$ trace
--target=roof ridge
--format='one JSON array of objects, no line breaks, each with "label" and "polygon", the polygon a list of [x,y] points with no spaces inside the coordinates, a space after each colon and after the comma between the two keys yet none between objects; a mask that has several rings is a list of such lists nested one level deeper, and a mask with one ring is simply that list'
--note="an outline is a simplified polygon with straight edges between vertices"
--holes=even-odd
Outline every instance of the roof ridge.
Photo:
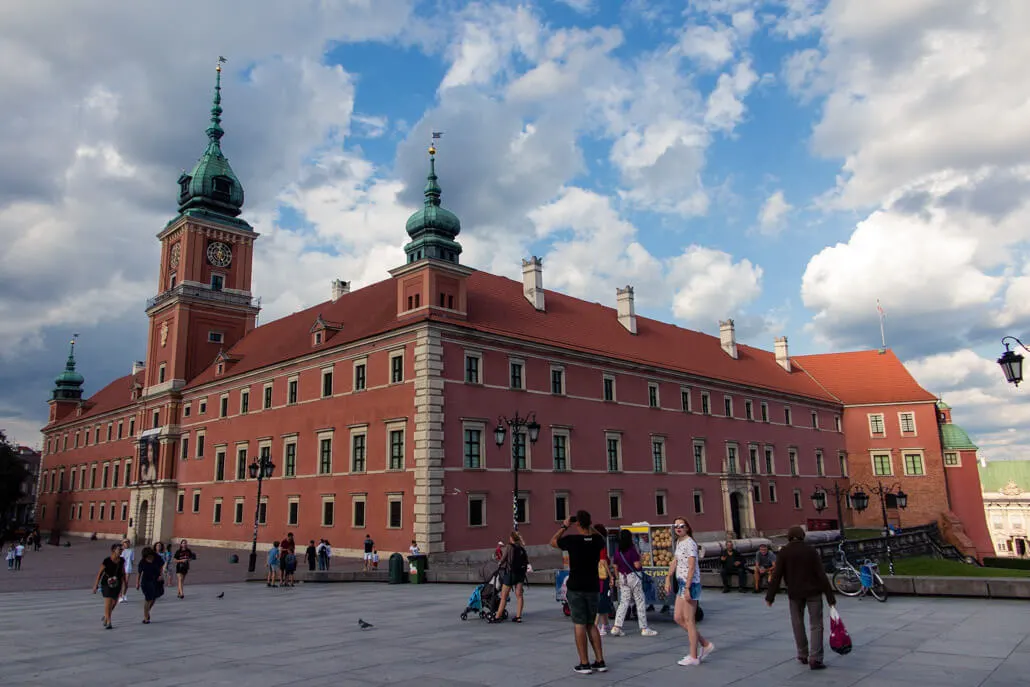
[{"label": "roof ridge", "polygon": [[830,396],[842,404],[846,405],[843,400],[824,385],[813,375],[808,371],[802,363],[795,358],[794,362],[801,370],[808,377],[818,386]]}]

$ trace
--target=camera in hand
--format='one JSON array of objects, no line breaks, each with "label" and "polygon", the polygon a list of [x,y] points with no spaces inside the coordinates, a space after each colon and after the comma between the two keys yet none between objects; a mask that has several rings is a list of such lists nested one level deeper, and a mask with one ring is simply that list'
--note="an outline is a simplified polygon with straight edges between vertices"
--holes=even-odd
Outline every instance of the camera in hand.
[{"label": "camera in hand", "polygon": [[575,516],[571,516],[568,520],[570,524],[574,524],[577,523],[577,517]]}]

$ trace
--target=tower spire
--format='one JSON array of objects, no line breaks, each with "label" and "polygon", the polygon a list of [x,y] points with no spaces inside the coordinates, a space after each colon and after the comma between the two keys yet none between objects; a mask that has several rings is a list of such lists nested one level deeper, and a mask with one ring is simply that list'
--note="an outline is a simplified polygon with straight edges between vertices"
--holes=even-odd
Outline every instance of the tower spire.
[{"label": "tower spire", "polygon": [[221,88],[220,83],[221,79],[222,63],[226,62],[226,58],[220,56],[216,65],[216,82],[211,112],[211,123],[206,132],[211,145],[219,147],[219,143],[224,134],[224,131],[221,126],[221,116],[223,111],[221,105]]},{"label": "tower spire", "polygon": [[441,202],[442,189],[439,185],[435,169],[435,160],[436,148],[434,144],[431,144],[428,150],[429,154],[430,170],[424,192],[426,205],[440,206]]},{"label": "tower spire", "polygon": [[462,248],[455,240],[461,229],[460,221],[456,215],[441,205],[441,190],[435,168],[435,157],[437,150],[434,142],[443,134],[433,131],[433,141],[428,148],[430,168],[424,191],[425,199],[424,207],[410,216],[406,224],[406,231],[412,240],[404,248],[409,263],[428,258],[445,261],[458,264]]},{"label": "tower spire", "polygon": [[64,370],[55,380],[55,387],[52,394],[52,400],[77,400],[81,398],[84,379],[76,370],[76,364],[74,356],[74,349],[78,335],[76,332],[71,340],[69,351]]}]

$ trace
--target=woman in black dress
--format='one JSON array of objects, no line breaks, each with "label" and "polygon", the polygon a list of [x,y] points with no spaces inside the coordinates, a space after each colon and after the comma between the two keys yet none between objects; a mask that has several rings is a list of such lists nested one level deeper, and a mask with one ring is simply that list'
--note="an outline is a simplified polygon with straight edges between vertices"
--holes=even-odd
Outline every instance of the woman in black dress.
[{"label": "woman in black dress", "polygon": [[184,599],[184,580],[189,571],[190,562],[195,556],[189,548],[187,540],[182,539],[178,549],[175,553],[173,559],[175,563],[175,569],[177,580],[177,590],[179,599]]},{"label": "woman in black dress", "polygon": [[141,589],[144,597],[143,616],[143,624],[150,624],[150,612],[156,600],[164,594],[164,579],[163,575],[164,561],[153,549],[148,547],[143,549],[139,565],[136,586],[137,591]]},{"label": "woman in black dress", "polygon": [[104,611],[103,624],[106,629],[112,629],[111,616],[119,598],[126,590],[126,580],[124,563],[121,557],[122,548],[121,544],[113,544],[110,556],[103,559],[93,589],[94,595],[100,587],[104,602]]}]

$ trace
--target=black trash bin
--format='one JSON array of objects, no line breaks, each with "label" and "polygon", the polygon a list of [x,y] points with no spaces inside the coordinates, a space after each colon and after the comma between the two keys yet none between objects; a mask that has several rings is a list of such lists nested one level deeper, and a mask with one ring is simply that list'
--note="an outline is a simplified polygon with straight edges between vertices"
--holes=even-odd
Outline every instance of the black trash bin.
[{"label": "black trash bin", "polygon": [[408,576],[406,575],[404,557],[401,553],[393,553],[389,559],[389,584],[399,584],[408,582]]},{"label": "black trash bin", "polygon": [[422,554],[418,554],[408,556],[408,560],[410,565],[410,582],[416,584],[423,584],[427,582],[426,572],[428,565],[428,559],[426,555]]}]

